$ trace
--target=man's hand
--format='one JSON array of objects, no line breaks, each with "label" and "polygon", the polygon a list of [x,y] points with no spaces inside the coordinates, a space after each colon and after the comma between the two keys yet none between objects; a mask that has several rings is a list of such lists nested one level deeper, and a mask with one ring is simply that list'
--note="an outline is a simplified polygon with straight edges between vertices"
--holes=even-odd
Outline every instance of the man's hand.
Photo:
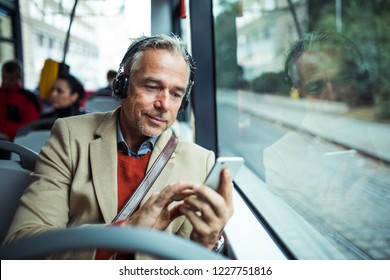
[{"label": "man's hand", "polygon": [[233,208],[232,196],[233,186],[229,171],[226,167],[221,173],[221,177],[218,192],[206,186],[202,186],[196,189],[196,195],[191,195],[184,199],[184,205],[180,206],[179,210],[186,216],[193,226],[193,231],[191,232],[190,239],[201,244],[202,244],[210,249],[213,249],[222,234],[224,228],[234,211]]},{"label": "man's hand", "polygon": [[131,216],[124,224],[157,229],[161,230],[165,230],[170,223],[176,218],[183,214],[178,210],[183,203],[177,205],[168,211],[168,205],[174,201],[181,201],[189,196],[194,195],[194,185],[179,182],[169,186],[160,192],[154,194],[136,211]]}]

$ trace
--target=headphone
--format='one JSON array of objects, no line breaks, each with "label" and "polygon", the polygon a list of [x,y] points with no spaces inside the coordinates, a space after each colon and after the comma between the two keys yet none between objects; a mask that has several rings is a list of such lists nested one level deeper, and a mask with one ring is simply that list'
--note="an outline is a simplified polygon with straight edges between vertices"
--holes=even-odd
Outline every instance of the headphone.
[{"label": "headphone", "polygon": [[[117,76],[112,83],[112,95],[119,98],[124,99],[127,95],[128,88],[130,81],[129,76],[124,73],[124,65],[128,59],[128,58],[132,56],[140,50],[141,45],[149,41],[157,38],[157,36],[153,36],[151,37],[147,37],[142,39],[135,43],[128,49],[123,58],[120,64]],[[185,91],[181,105],[179,109],[179,113],[185,111],[190,101],[190,92],[192,87],[194,83],[194,73],[193,69],[195,69],[193,60],[190,54],[185,49],[185,54],[188,58],[190,66],[190,74],[188,84]]]}]

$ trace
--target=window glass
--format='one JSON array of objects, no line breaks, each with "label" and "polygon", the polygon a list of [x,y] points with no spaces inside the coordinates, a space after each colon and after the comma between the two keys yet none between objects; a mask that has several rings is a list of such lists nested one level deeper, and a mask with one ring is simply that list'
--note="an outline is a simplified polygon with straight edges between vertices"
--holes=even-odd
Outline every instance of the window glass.
[{"label": "window glass", "polygon": [[390,225],[389,221],[390,205],[390,83],[387,74],[390,64],[390,1],[292,0],[221,0],[213,2],[216,66],[219,155],[242,155],[250,171],[261,179],[265,184],[240,183],[239,188],[259,211],[291,252],[299,259],[390,259]]},{"label": "window glass", "polygon": [[11,19],[9,15],[8,15],[6,11],[0,9],[0,37],[5,37],[3,38],[11,39],[12,37],[12,32]]},{"label": "window glass", "polygon": [[13,58],[14,56],[14,45],[13,43],[5,42],[0,42],[0,65],[2,65],[5,61]]},{"label": "window glass", "polygon": [[0,9],[0,39],[7,39],[5,40],[0,40],[0,65],[5,61],[14,57],[14,44],[11,42],[12,38],[12,30],[11,19],[9,15],[6,11]]}]

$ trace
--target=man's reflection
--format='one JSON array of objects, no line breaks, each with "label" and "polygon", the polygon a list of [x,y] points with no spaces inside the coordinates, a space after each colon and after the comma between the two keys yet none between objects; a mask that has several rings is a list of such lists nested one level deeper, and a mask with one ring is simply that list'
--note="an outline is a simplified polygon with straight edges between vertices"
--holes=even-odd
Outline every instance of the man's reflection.
[{"label": "man's reflection", "polygon": [[[367,92],[368,75],[363,66],[362,57],[352,42],[339,34],[330,33],[309,33],[295,43],[287,57],[285,71],[292,84],[292,90],[298,91],[308,110],[300,126],[284,135],[280,140],[264,150],[264,160],[266,183],[269,188],[286,202],[308,221],[315,226],[320,233],[336,243],[340,250],[351,258],[388,258],[390,253],[374,249],[371,253],[372,244],[368,240],[375,240],[380,243],[389,245],[390,226],[388,220],[388,214],[390,210],[388,195],[383,189],[384,181],[389,169],[376,161],[362,155],[352,148],[339,146],[331,141],[335,128],[349,124],[338,114],[326,114],[318,110],[325,104],[332,106],[339,103],[333,101],[344,102],[351,106],[358,105]],[[330,123],[333,131],[327,131]],[[340,127],[340,131],[348,129]],[[314,131],[317,136],[309,133]]]},{"label": "man's reflection", "polygon": [[353,42],[347,38],[337,33],[314,32],[305,35],[293,45],[290,51],[285,64],[285,71],[287,76],[292,84],[292,89],[298,91],[301,97],[344,102],[351,106],[361,105],[362,102],[367,101],[367,96],[371,95],[368,89],[369,84],[368,77],[368,73],[366,69],[360,52]]}]

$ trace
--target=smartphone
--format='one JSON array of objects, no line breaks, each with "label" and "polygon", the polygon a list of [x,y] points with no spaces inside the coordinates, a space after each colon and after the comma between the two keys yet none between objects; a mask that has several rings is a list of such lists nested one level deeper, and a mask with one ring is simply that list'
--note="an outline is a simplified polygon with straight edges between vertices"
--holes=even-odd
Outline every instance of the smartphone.
[{"label": "smartphone", "polygon": [[244,164],[244,158],[240,157],[219,157],[218,159],[217,157],[215,164],[210,172],[207,177],[203,184],[208,186],[214,189],[214,190],[218,190],[220,178],[220,174],[223,168],[225,168],[225,167],[229,169],[232,180],[234,180],[234,178],[243,164]]}]

